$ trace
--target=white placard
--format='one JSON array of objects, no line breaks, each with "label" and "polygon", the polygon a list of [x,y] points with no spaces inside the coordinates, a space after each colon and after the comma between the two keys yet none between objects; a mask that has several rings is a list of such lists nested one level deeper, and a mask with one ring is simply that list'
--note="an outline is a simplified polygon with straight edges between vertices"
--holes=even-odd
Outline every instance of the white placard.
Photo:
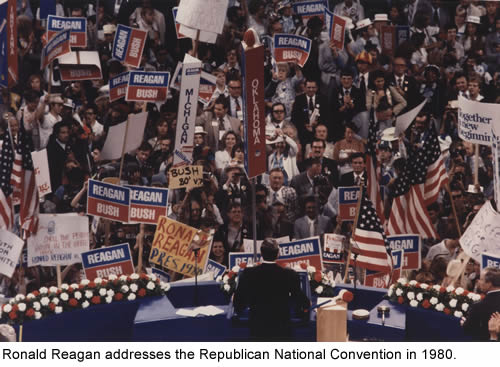
[{"label": "white placard", "polygon": [[16,265],[18,264],[20,255],[24,245],[24,241],[11,232],[4,230],[0,230],[0,273],[10,278],[13,274],[15,270]]},{"label": "white placard", "polygon": [[[243,252],[246,252],[253,253],[253,239],[244,239],[243,242]],[[286,236],[274,239],[278,244],[291,242],[290,241],[290,237],[289,236]],[[256,242],[257,250],[257,254],[260,254],[260,248],[263,241],[264,240],[257,240]]]},{"label": "white placard", "polygon": [[[122,147],[125,135],[126,126],[127,122],[126,121],[117,125],[110,127],[101,154],[101,160],[111,160],[120,158],[122,154]],[[142,142],[147,119],[147,112],[129,115],[129,124],[127,136],[127,140],[125,146],[125,152],[128,153],[138,148]]]},{"label": "white placard", "polygon": [[474,218],[472,222],[468,227],[460,239],[461,246],[465,253],[477,261],[481,263],[481,254],[485,252],[495,256],[500,256],[500,214],[494,210],[489,201],[487,201],[481,208]]},{"label": "white placard", "polygon": [[38,231],[35,235],[28,238],[28,267],[40,265],[43,266],[68,265],[81,262],[81,253],[89,250],[89,221],[87,216],[56,214],[40,214]]},{"label": "white placard", "polygon": [[407,112],[403,114],[398,116],[396,120],[395,135],[399,138],[400,134],[404,133],[414,120],[417,115],[427,102],[425,98],[418,106]]},{"label": "white placard", "polygon": [[48,164],[47,153],[46,149],[42,149],[44,150],[36,151],[31,153],[34,167],[35,177],[38,188],[39,194],[40,199],[47,194],[52,192],[50,180],[50,173]]},{"label": "white placard", "polygon": [[[178,10],[176,21],[182,25],[201,30],[214,33],[221,34],[225,20],[229,0],[181,0]],[[181,26],[180,32],[186,36]]]},{"label": "white placard", "polygon": [[499,132],[498,123],[494,123],[495,118],[500,114],[500,105],[470,101],[460,95],[458,101],[459,105],[458,114],[458,129],[459,137],[464,140],[470,142],[485,145],[492,145],[492,129],[496,129],[497,137]]},{"label": "white placard", "polygon": [[[181,24],[179,29],[181,33],[185,36],[189,38],[196,39],[197,36],[199,41],[213,44],[216,42],[217,36],[218,34],[213,32],[201,31],[195,28],[189,27]],[[199,35],[196,33],[199,31]]]}]

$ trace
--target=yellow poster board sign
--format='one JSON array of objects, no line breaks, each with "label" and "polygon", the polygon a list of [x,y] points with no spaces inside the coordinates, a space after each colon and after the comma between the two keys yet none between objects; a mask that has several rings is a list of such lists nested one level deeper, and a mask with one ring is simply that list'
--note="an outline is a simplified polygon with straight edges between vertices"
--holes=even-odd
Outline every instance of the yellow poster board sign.
[{"label": "yellow poster board sign", "polygon": [[189,276],[195,276],[195,253],[192,249],[193,245],[200,248],[198,255],[198,267],[197,271],[198,275],[202,274],[208,260],[211,246],[212,236],[195,228],[176,221],[165,216],[161,216],[158,222],[149,258],[150,262],[161,266],[167,269]]},{"label": "yellow poster board sign", "polygon": [[199,187],[203,186],[203,166],[185,165],[176,167],[172,167],[169,171],[169,189],[176,189],[190,187]]}]

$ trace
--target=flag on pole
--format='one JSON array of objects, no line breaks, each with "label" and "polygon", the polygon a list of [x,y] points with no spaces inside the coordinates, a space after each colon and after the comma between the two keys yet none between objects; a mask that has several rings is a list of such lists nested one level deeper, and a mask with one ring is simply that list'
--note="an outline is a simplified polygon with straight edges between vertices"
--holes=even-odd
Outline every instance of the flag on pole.
[{"label": "flag on pole", "polygon": [[367,197],[363,191],[360,203],[356,227],[352,237],[359,249],[359,254],[356,261],[360,267],[376,271],[388,273],[392,271],[392,262],[391,249],[385,236],[383,228],[371,201]]},{"label": "flag on pole", "polygon": [[5,131],[2,141],[0,141],[0,219],[0,229],[10,230],[13,226],[12,198],[11,195],[13,190],[10,182],[14,158],[14,154],[11,143],[9,131]]},{"label": "flag on pole", "polygon": [[366,159],[367,181],[367,195],[370,201],[375,204],[376,211],[382,224],[385,222],[383,202],[382,203],[379,181],[379,167],[377,167],[376,144],[377,139],[376,135],[378,128],[378,122],[374,122],[374,109],[372,108],[370,112],[369,132],[366,150]]},{"label": "flag on pole", "polygon": [[421,147],[411,151],[401,176],[397,178],[394,185],[395,189],[394,195],[395,197],[392,206],[388,226],[388,233],[392,235],[411,233],[419,234],[423,238],[439,238],[431,221],[427,210],[427,206],[436,200],[442,186],[448,183],[448,177],[441,154],[436,133],[433,126],[431,126]]}]

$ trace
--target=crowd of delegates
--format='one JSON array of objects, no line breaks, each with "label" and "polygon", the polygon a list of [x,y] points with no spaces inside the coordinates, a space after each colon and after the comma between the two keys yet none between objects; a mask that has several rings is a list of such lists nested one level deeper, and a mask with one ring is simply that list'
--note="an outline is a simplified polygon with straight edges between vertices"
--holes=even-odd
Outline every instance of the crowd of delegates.
[{"label": "crowd of delegates", "polygon": [[[265,70],[267,173],[259,177],[256,187],[256,238],[289,236],[297,239],[334,232],[348,234],[352,228],[338,219],[337,187],[366,184],[365,153],[370,118],[377,122],[377,153],[381,169],[380,182],[387,218],[390,214],[394,180],[404,165],[408,149],[422,141],[429,127],[436,128],[449,177],[451,198],[444,191],[427,210],[439,236],[425,239],[423,249],[423,267],[414,276],[421,281],[436,283],[447,282],[447,264],[460,254],[459,235],[486,201],[493,197],[493,154],[488,146],[480,145],[479,160],[475,159],[474,146],[459,139],[457,131],[457,100],[459,95],[474,101],[498,103],[500,47],[500,7],[497,1],[462,0],[458,1],[418,0],[329,1],[331,10],[347,19],[344,47],[340,49],[330,42],[321,19],[315,16],[304,22],[293,10],[291,0],[230,0],[223,32],[214,44],[200,43],[197,56],[203,63],[203,70],[216,76],[216,89],[210,102],[198,105],[193,163],[203,166],[203,186],[199,188],[170,190],[169,195],[169,216],[192,227],[217,230],[210,257],[227,266],[228,253],[245,250],[244,240],[253,238],[250,185],[243,168],[242,88],[240,43],[247,28],[253,27],[266,47]],[[177,64],[194,47],[190,39],[177,39],[172,12],[178,1],[120,0],[91,1],[57,0],[57,15],[88,17],[88,48],[98,50],[103,74],[103,80],[62,82],[56,61],[48,95],[49,70],[40,70],[41,37],[45,31],[45,21],[39,19],[38,1],[18,1],[19,84],[10,90],[2,90],[0,134],[5,134],[8,121],[15,143],[20,127],[29,133],[36,150],[47,148],[52,194],[45,196],[40,208],[41,213],[86,213],[86,178],[118,177],[120,161],[102,161],[99,156],[110,127],[126,120],[128,115],[141,112],[143,103],[109,102],[108,79],[127,69],[111,57],[113,39],[118,23],[147,30],[148,36],[140,67],[148,71],[174,71]],[[179,93],[171,88],[165,103],[147,103],[148,118],[143,141],[139,148],[125,156],[122,183],[168,187],[168,169],[172,166]],[[274,63],[272,53],[272,36],[277,33],[301,34],[312,40],[311,52],[303,69],[292,63]],[[92,218],[91,247],[129,242],[137,260],[136,237],[140,226],[113,222],[109,238],[105,238],[104,222]],[[29,290],[56,282],[52,268],[35,267],[2,282],[2,293],[13,294],[20,290],[20,283]],[[381,51],[380,30],[381,25],[409,25],[411,36],[390,55]],[[395,137],[393,125],[397,116],[419,105],[424,99],[428,102],[404,135]],[[465,271],[464,286],[475,290],[480,265],[471,259]],[[146,225],[143,256],[146,267],[155,227]],[[79,265],[65,268],[65,282],[81,277]],[[479,184],[474,186],[473,173],[477,167]],[[457,220],[452,216],[451,199],[456,207]]]}]

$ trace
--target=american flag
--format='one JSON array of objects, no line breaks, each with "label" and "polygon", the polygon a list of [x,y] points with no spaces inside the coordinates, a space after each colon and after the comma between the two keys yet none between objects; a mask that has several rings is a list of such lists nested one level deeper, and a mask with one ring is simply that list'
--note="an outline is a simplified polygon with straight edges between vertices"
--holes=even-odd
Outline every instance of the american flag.
[{"label": "american flag", "polygon": [[367,191],[370,202],[375,203],[376,211],[382,223],[385,222],[383,202],[382,202],[379,183],[379,171],[377,166],[376,145],[377,140],[376,135],[378,128],[378,124],[374,120],[374,111],[373,108],[370,112],[370,118],[368,139],[366,149],[366,159],[367,181]]},{"label": "american flag", "polygon": [[12,193],[13,189],[10,183],[14,158],[14,152],[13,152],[9,133],[7,130],[3,136],[0,148],[1,155],[0,156],[0,229],[10,230],[13,226]]},{"label": "american flag", "polygon": [[390,273],[392,269],[392,261],[391,250],[387,241],[379,218],[371,202],[363,192],[362,194],[356,227],[353,234],[353,238],[359,248],[359,254],[357,258],[357,264],[362,268],[386,273]]},{"label": "american flag", "polygon": [[388,232],[390,235],[411,233],[418,234],[423,238],[439,238],[427,212],[427,206],[436,200],[442,186],[448,183],[448,178],[442,157],[436,133],[432,124],[422,146],[414,151],[411,151],[402,174],[395,182],[394,200],[392,206],[388,226]]}]

